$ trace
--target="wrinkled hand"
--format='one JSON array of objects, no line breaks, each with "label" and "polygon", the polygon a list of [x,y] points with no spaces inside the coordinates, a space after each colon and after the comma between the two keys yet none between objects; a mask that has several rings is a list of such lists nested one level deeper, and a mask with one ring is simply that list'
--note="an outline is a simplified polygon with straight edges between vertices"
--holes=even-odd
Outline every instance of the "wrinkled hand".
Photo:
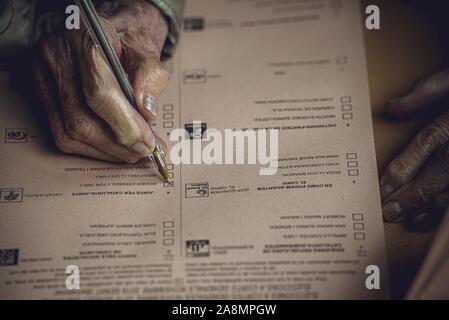
[{"label": "wrinkled hand", "polygon": [[[449,111],[446,111],[420,132],[405,149],[390,163],[381,179],[381,192],[383,204],[383,214],[385,219],[390,222],[407,222],[409,226],[416,230],[425,231],[430,230],[437,226],[439,221],[449,205],[449,142]],[[420,81],[409,94],[400,99],[394,100],[390,103],[388,111],[395,116],[403,116],[419,110],[424,110],[433,106],[444,98],[449,97],[449,70],[445,70]]]},{"label": "wrinkled hand", "polygon": [[[44,102],[56,145],[62,151],[108,161],[134,163],[147,156],[154,150],[156,138],[151,132],[148,123],[156,118],[157,99],[167,84],[169,76],[159,60],[168,31],[167,23],[159,10],[148,2],[143,0],[118,0],[119,8],[112,8],[111,2],[105,2],[98,10],[102,19],[103,26],[130,79],[135,93],[138,110],[134,109],[122,92],[117,82],[100,54],[95,48],[85,27],[80,30],[65,30],[44,40],[40,48],[41,59],[35,66],[35,74],[38,92]],[[165,143],[160,141],[165,148]]]}]

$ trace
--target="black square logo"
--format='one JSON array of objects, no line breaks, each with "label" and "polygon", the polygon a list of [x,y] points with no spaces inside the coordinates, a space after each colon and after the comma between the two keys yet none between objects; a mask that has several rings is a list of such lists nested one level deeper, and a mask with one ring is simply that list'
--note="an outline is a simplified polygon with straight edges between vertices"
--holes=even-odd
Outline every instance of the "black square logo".
[{"label": "black square logo", "polygon": [[185,197],[188,198],[198,198],[209,197],[209,183],[190,183],[185,185]]},{"label": "black square logo", "polygon": [[21,188],[12,188],[10,189],[0,189],[0,203],[19,203],[23,201],[23,189]]},{"label": "black square logo", "polygon": [[28,129],[24,128],[7,128],[5,131],[5,137],[4,139],[5,143],[27,143],[28,141]]},{"label": "black square logo", "polygon": [[183,79],[185,84],[203,84],[207,82],[207,73],[205,69],[190,69],[192,70],[188,70],[184,71],[184,75]]},{"label": "black square logo", "polygon": [[204,30],[205,26],[205,23],[204,18],[200,17],[191,17],[189,18],[185,18],[184,21],[184,30],[187,31],[200,31]]},{"label": "black square logo", "polygon": [[0,249],[0,267],[5,266],[13,266],[18,265],[19,251],[18,249]]},{"label": "black square logo", "polygon": [[186,241],[186,256],[189,257],[209,257],[210,255],[210,244],[209,240],[190,240]]},{"label": "black square logo", "polygon": [[195,122],[191,123],[185,124],[185,130],[186,130],[188,134],[188,138],[192,140],[197,139],[202,140],[200,139],[205,139],[207,138],[206,134],[207,128],[207,123]]}]

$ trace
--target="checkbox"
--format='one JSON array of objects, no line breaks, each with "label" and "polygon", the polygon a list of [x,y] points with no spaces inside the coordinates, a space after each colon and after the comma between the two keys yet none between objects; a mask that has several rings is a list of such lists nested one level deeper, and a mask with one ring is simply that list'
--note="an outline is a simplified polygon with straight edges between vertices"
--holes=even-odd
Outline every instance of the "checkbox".
[{"label": "checkbox", "polygon": [[174,245],[174,239],[172,238],[165,238],[167,239],[163,239],[163,245],[166,246],[170,246]]},{"label": "checkbox", "polygon": [[163,128],[173,128],[174,126],[174,122],[172,121],[164,121],[163,124]]},{"label": "checkbox", "polygon": [[349,160],[357,160],[358,156],[357,158],[357,153],[347,153],[346,157],[348,161]]},{"label": "checkbox", "polygon": [[174,181],[164,181],[164,187],[166,188],[170,188],[174,187]]},{"label": "checkbox", "polygon": [[342,116],[343,120],[352,120],[353,118],[353,113],[343,113]]},{"label": "checkbox", "polygon": [[352,101],[352,100],[351,96],[344,96],[342,97],[341,98],[341,103],[348,104],[346,103],[351,103]]},{"label": "checkbox", "polygon": [[346,105],[342,105],[341,107],[342,111],[347,112],[351,112],[352,110],[352,105],[348,104]]},{"label": "checkbox", "polygon": [[362,224],[361,222],[359,223],[354,223],[353,226],[354,230],[359,230],[357,231],[364,230],[365,230],[365,226],[363,222]]},{"label": "checkbox", "polygon": [[364,216],[363,213],[355,213],[351,216],[353,217],[353,221],[362,221],[364,220]]},{"label": "checkbox", "polygon": [[366,238],[366,234],[363,232],[358,232],[354,233],[354,239],[357,240],[365,240]]},{"label": "checkbox", "polygon": [[163,116],[163,120],[173,120],[174,118],[174,114],[172,113],[164,113]]},{"label": "checkbox", "polygon": [[167,167],[169,171],[175,170],[174,169],[174,165],[172,164],[167,164]]},{"label": "checkbox", "polygon": [[174,172],[169,172],[169,179],[173,179],[174,177]]},{"label": "checkbox", "polygon": [[174,230],[170,229],[166,230],[163,230],[163,236],[166,237],[174,237]]},{"label": "checkbox", "polygon": [[354,177],[359,176],[359,170],[357,169],[350,169],[349,171],[348,169],[348,174],[349,176]]},{"label": "checkbox", "polygon": [[164,221],[163,224],[163,228],[165,229],[174,228],[174,221]]},{"label": "checkbox", "polygon": [[168,104],[163,106],[163,111],[165,112],[169,112],[174,110],[174,106],[172,104]]},{"label": "checkbox", "polygon": [[348,168],[358,168],[358,161],[347,161],[347,164]]}]

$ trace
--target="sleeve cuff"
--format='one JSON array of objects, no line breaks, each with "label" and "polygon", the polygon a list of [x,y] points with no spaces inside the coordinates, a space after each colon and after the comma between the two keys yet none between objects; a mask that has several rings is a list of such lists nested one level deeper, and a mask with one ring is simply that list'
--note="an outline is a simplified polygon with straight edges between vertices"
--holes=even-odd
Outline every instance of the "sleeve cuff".
[{"label": "sleeve cuff", "polygon": [[163,58],[168,58],[172,56],[177,44],[178,44],[181,29],[183,8],[184,8],[184,0],[149,0],[160,9],[166,17],[169,25],[169,34],[168,36],[162,52]]}]

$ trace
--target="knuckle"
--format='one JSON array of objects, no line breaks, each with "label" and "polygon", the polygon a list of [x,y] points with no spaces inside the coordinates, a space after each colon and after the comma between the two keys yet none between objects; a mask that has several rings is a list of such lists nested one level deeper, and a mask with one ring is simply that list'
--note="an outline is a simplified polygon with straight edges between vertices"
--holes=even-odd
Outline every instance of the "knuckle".
[{"label": "knuckle", "polygon": [[82,140],[88,140],[93,138],[95,134],[95,127],[91,121],[87,117],[83,116],[75,115],[66,120],[65,124],[67,132],[72,138]]},{"label": "knuckle", "polygon": [[54,46],[51,40],[51,38],[46,38],[48,39],[44,39],[40,44],[39,48],[40,52],[44,58],[47,58],[53,56],[54,50]]},{"label": "knuckle", "polygon": [[405,163],[402,159],[403,158],[398,158],[393,161],[389,166],[387,170],[387,173],[390,178],[393,179],[395,184],[403,185],[404,184],[408,182],[408,180],[409,172],[412,170],[409,165]]},{"label": "knuckle", "polygon": [[435,196],[436,189],[435,186],[428,184],[419,184],[414,187],[413,194],[415,195],[414,199],[417,203],[419,205],[427,203],[427,202]]},{"label": "knuckle", "polygon": [[440,174],[444,174],[444,176],[449,176],[449,146],[445,146],[445,147],[439,150],[436,154],[438,164],[435,169],[440,171]]},{"label": "knuckle", "polygon": [[122,145],[129,147],[131,147],[135,145],[139,140],[139,136],[131,131],[129,133],[123,132],[117,133],[117,142]]},{"label": "knuckle", "polygon": [[170,76],[169,73],[165,67],[161,66],[158,69],[157,73],[159,78],[161,82],[167,83],[169,79]]},{"label": "knuckle", "polygon": [[449,74],[448,70],[444,70],[440,72],[438,72],[425,78],[418,83],[418,86],[424,90],[432,94],[437,94],[442,90],[448,91],[449,78]]},{"label": "knuckle", "polygon": [[426,193],[424,188],[418,188],[416,191],[416,199],[418,202],[419,203],[426,203],[429,199],[428,193]]},{"label": "knuckle", "polygon": [[72,141],[70,137],[68,137],[65,133],[61,132],[54,133],[54,137],[55,143],[58,149],[63,152],[66,153],[70,154],[71,153],[75,153],[75,149]]},{"label": "knuckle", "polygon": [[[101,18],[100,19],[101,21],[105,32],[113,48],[118,56],[120,56],[122,52],[122,50],[120,36],[117,32],[116,28],[115,28],[113,23],[107,19]],[[87,37],[90,41],[90,35],[86,34]]]},{"label": "knuckle", "polygon": [[62,44],[66,42],[65,41],[61,34],[57,33],[57,34],[49,36],[43,39],[40,43],[38,48],[41,55],[47,62],[52,63],[59,62],[59,59],[63,58],[65,52],[61,49]]},{"label": "knuckle", "polygon": [[87,105],[97,110],[101,110],[106,109],[108,105],[110,100],[110,95],[109,95],[102,89],[102,85],[100,84],[96,82],[97,83],[90,85],[84,86],[83,90],[84,90],[85,97]]},{"label": "knuckle", "polygon": [[151,76],[151,80],[156,83],[160,86],[164,87],[168,84],[169,78],[169,72],[160,64],[158,64],[152,71]]},{"label": "knuckle", "polygon": [[412,182],[403,186],[398,192],[393,195],[392,200],[399,202],[404,210],[411,213],[422,207],[431,199],[433,194],[430,188],[428,188],[427,184],[419,182]]},{"label": "knuckle", "polygon": [[83,85],[83,91],[85,96],[86,102],[89,106],[97,104],[99,99],[99,93],[97,89],[94,85]]},{"label": "knuckle", "polygon": [[[42,40],[39,45],[39,51],[43,61],[47,63],[53,71],[55,73],[61,70],[63,71],[62,74],[69,72],[72,67],[73,69],[73,62],[71,48],[67,43],[67,39],[64,35],[58,33]],[[58,74],[59,78],[62,75]]]},{"label": "knuckle", "polygon": [[440,117],[439,117],[435,120],[431,126],[435,128],[439,133],[441,139],[445,141],[449,139],[449,114],[447,112]]},{"label": "knuckle", "polygon": [[447,136],[444,129],[437,123],[434,124],[424,129],[418,136],[418,144],[421,150],[420,151],[427,155],[430,155],[436,147],[440,145],[447,140]]},{"label": "knuckle", "polygon": [[118,143],[127,147],[132,147],[137,143],[141,141],[142,136],[142,132],[141,132],[138,124],[132,121],[126,121],[128,122],[123,122],[120,126],[113,128]]}]

